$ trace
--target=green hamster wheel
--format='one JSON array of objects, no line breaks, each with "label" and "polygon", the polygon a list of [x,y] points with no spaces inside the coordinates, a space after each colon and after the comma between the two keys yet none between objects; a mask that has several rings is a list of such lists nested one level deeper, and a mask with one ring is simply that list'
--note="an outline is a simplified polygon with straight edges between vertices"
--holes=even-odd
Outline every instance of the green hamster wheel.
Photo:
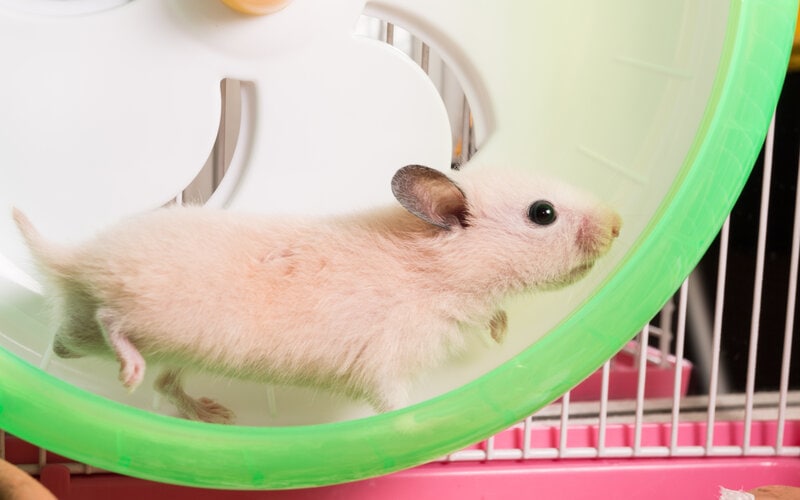
[{"label": "green hamster wheel", "polygon": [[[420,393],[412,406],[391,413],[281,426],[220,426],[186,421],[155,413],[107,388],[93,373],[113,369],[92,365],[40,370],[48,342],[41,298],[10,220],[0,219],[0,428],[56,453],[119,473],[170,483],[232,489],[279,489],[339,483],[389,473],[434,459],[514,424],[577,384],[625,344],[659,309],[704,252],[735,201],[759,149],[778,96],[790,50],[797,0],[550,2],[448,2],[444,0],[298,1],[265,18],[242,16],[211,0],[69,1],[81,9],[56,15],[46,12],[53,0],[0,2],[0,60],[8,70],[1,82],[0,142],[4,152],[0,201],[25,207],[52,237],[77,237],[120,215],[161,205],[190,180],[207,155],[219,120],[219,80],[232,75],[246,81],[257,97],[248,104],[260,118],[244,137],[243,171],[220,204],[266,210],[321,210],[310,205],[321,193],[297,196],[298,179],[310,174],[299,165],[344,164],[377,173],[363,181],[359,191],[380,190],[398,164],[449,162],[449,127],[429,82],[390,48],[352,37],[353,22],[363,12],[408,27],[441,53],[462,81],[485,140],[475,161],[547,170],[594,191],[617,207],[626,223],[616,251],[589,279],[567,292],[522,299],[510,308],[512,347],[478,370],[444,384],[434,394]],[[321,168],[311,173],[327,191],[354,191]],[[277,187],[262,164],[288,164]],[[316,141],[311,145],[284,133],[299,130]],[[388,108],[394,120],[377,119]]]}]

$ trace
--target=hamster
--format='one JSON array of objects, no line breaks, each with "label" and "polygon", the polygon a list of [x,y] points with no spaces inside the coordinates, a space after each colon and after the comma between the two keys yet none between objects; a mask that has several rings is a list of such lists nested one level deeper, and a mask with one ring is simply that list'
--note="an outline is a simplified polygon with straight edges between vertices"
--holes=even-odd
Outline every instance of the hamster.
[{"label": "hamster", "polygon": [[477,168],[446,174],[424,166],[410,165],[397,170],[390,185],[399,205],[343,216],[290,218],[199,207],[165,208],[129,217],[75,247],[46,242],[23,213],[14,208],[13,216],[37,264],[46,276],[59,324],[53,348],[58,357],[116,356],[121,383],[132,392],[142,381],[148,363],[162,366],[154,387],[187,419],[229,424],[235,414],[214,400],[189,396],[182,387],[187,371],[203,370],[235,378],[331,390],[369,403],[378,413],[406,406],[409,386],[416,376],[462,350],[466,333],[480,327],[497,343],[503,342],[508,320],[498,304],[513,293],[561,287],[582,278],[620,233],[621,216],[587,194],[529,173]]}]

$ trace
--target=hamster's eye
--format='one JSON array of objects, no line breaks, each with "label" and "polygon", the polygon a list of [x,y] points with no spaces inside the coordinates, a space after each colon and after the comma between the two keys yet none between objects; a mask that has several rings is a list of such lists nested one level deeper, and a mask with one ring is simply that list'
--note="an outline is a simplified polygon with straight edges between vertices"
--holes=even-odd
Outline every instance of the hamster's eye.
[{"label": "hamster's eye", "polygon": [[528,210],[528,218],[534,223],[538,225],[549,225],[555,222],[557,218],[557,214],[555,208],[549,201],[544,200],[540,200],[531,204]]}]

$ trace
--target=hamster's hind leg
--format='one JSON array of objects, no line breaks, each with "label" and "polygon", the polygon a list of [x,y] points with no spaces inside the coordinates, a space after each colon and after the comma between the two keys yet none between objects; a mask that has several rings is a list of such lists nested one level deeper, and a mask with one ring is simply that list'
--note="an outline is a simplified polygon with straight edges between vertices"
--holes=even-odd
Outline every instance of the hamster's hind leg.
[{"label": "hamster's hind leg", "polygon": [[176,368],[166,368],[156,379],[154,388],[177,408],[181,416],[188,419],[212,423],[229,424],[233,422],[235,415],[231,410],[211,399],[207,398],[196,399],[188,395],[183,388],[183,370]]},{"label": "hamster's hind leg", "polygon": [[132,391],[143,381],[146,363],[141,354],[126,336],[123,322],[115,312],[108,308],[99,308],[95,316],[98,322],[102,327],[105,337],[120,363],[120,369],[119,378],[125,387]]},{"label": "hamster's hind leg", "polygon": [[62,320],[53,342],[53,352],[61,358],[78,358],[90,354],[98,354],[104,352],[109,348],[96,316],[97,302],[87,293],[80,290],[77,286],[72,286],[69,293],[62,295],[57,302],[57,309]]},{"label": "hamster's hind leg", "polygon": [[68,317],[59,328],[54,338],[53,347],[54,353],[61,358],[78,358],[90,354],[98,354],[107,351],[108,346],[101,328],[90,311],[86,316]]},{"label": "hamster's hind leg", "polygon": [[53,351],[58,357],[66,359],[83,357],[83,355],[70,347],[69,342],[65,339],[69,338],[60,330],[56,334],[53,345]]}]

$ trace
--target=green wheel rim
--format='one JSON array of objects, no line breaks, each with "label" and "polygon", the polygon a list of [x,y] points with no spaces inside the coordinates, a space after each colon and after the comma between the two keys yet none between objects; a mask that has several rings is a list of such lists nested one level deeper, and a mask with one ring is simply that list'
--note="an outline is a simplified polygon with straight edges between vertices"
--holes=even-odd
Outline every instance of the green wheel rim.
[{"label": "green wheel rim", "polygon": [[131,408],[88,393],[41,371],[0,348],[0,426],[19,437],[63,455],[118,473],[177,484],[234,489],[293,488],[338,483],[390,473],[434,459],[510,426],[551,401],[591,373],[626,343],[659,309],[701,257],[727,215],[746,180],[767,129],[780,89],[790,49],[797,4],[795,0],[732,0],[723,55],[701,126],[676,180],[657,213],[630,252],[598,292],[536,344],[488,374],[449,393],[401,411],[342,423],[277,428],[227,427],[184,421]]}]

